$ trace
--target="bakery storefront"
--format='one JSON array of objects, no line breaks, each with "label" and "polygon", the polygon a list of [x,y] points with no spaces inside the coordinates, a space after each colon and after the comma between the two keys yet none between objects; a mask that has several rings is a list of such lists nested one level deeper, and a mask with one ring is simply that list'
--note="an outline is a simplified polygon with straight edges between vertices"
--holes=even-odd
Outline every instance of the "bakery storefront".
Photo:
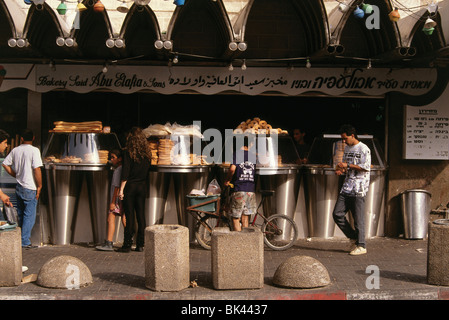
[{"label": "bakery storefront", "polygon": [[[431,15],[427,7],[416,9],[413,15],[402,9],[402,23],[391,21],[387,14],[393,11],[391,1],[371,1],[380,11],[380,30],[367,30],[367,17],[361,20],[354,13],[359,1],[349,1],[347,11],[337,1],[276,1],[215,1],[187,0],[181,7],[165,1],[130,2],[127,13],[116,11],[117,3],[104,2],[105,10],[97,11],[91,1],[82,2],[87,8],[84,12],[74,8],[71,19],[56,12],[57,2],[23,4],[2,0],[0,13],[14,23],[16,36],[2,34],[0,99],[3,118],[0,126],[14,137],[25,127],[33,128],[44,157],[53,156],[49,151],[54,136],[63,133],[76,144],[76,138],[85,144],[110,130],[112,138],[95,144],[101,150],[124,144],[126,133],[132,126],[140,126],[148,132],[155,128],[186,130],[186,135],[202,137],[197,162],[179,157],[176,162],[155,167],[149,178],[150,187],[147,204],[147,223],[188,223],[183,220],[183,200],[191,188],[202,189],[214,178],[221,179],[220,163],[204,160],[214,141],[205,139],[205,133],[215,130],[225,138],[226,129],[234,131],[249,120],[265,121],[261,133],[266,135],[268,128],[291,140],[293,128],[305,128],[307,141],[313,147],[314,140],[335,135],[342,123],[351,123],[368,139],[376,140],[376,151],[381,169],[379,192],[373,195],[376,219],[371,236],[399,236],[403,231],[398,196],[404,189],[424,188],[432,193],[432,208],[446,202],[449,195],[441,186],[449,177],[446,167],[449,158],[447,102],[449,98],[446,88],[448,77],[442,6],[431,16],[438,22],[432,35],[424,35],[422,18]],[[41,243],[102,242],[106,213],[100,203],[107,195],[101,185],[108,183],[110,173],[99,156],[97,163],[84,165],[86,154],[73,158],[72,170],[58,170],[46,164],[46,179],[33,238]],[[313,234],[311,221],[313,213],[308,202],[311,191],[305,187],[304,166],[289,166],[285,156],[280,169],[272,173],[260,172],[259,188],[272,187],[286,198],[288,205],[282,207],[282,201],[275,200],[272,208],[292,216],[298,225],[301,237],[342,237],[337,229],[325,235]],[[65,201],[74,207],[55,222],[56,192],[65,188],[54,185],[58,181],[78,190],[66,191]],[[86,135],[74,129],[56,127],[61,122],[101,124]],[[398,42],[397,28],[408,28],[408,38]],[[8,14],[15,10],[25,13],[23,24]],[[13,182],[2,173],[2,188],[12,187]],[[23,47],[17,46],[23,37],[28,41]],[[119,227],[115,240],[122,240]],[[78,21],[77,28],[67,21]]]}]

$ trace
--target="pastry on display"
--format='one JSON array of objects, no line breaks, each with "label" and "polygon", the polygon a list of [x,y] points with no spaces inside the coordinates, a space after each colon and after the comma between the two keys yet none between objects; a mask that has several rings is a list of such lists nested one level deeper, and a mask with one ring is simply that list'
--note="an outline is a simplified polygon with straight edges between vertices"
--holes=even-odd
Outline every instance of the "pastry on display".
[{"label": "pastry on display", "polygon": [[232,131],[236,134],[241,134],[245,133],[252,134],[279,134],[288,135],[288,131],[280,128],[273,128],[266,120],[262,120],[258,116],[252,119],[248,119],[242,122]]}]

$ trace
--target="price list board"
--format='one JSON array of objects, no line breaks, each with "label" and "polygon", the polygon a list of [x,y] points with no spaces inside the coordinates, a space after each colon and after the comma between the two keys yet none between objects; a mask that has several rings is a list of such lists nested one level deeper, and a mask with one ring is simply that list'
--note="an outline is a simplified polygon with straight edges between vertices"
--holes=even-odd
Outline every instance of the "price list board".
[{"label": "price list board", "polygon": [[405,130],[404,143],[404,159],[411,159],[434,160],[449,160],[449,108],[441,106],[429,106],[421,107],[405,106],[404,126]]}]

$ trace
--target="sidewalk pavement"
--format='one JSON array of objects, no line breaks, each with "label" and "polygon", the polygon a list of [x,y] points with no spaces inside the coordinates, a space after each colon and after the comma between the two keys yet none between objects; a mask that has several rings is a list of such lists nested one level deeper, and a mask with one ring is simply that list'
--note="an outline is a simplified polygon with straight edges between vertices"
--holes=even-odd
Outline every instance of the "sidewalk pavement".
[{"label": "sidewalk pavement", "polygon": [[[145,287],[145,276],[144,253],[132,251],[128,253],[108,252],[101,252],[86,244],[59,246],[43,246],[32,249],[23,249],[23,265],[29,268],[23,275],[37,274],[44,263],[53,257],[61,255],[70,255],[78,258],[86,264],[93,276],[93,284],[79,289],[53,289],[41,287],[34,283],[24,283],[15,287],[0,287],[0,300],[180,300],[200,301],[213,300],[297,300],[449,300],[449,288],[430,285],[426,283],[427,265],[427,240],[408,240],[396,238],[380,238],[368,239],[367,244],[368,254],[359,256],[350,256],[347,252],[349,241],[342,239],[335,240],[313,239],[309,242],[305,239],[298,240],[293,247],[285,251],[274,251],[266,247],[264,253],[264,287],[256,290],[215,290],[212,285],[211,264],[211,252],[194,244],[190,245],[190,268],[191,280],[195,280],[198,286],[187,288],[178,292],[155,292]],[[326,287],[311,289],[295,289],[278,287],[271,282],[277,267],[288,258],[296,255],[306,255],[319,260],[328,270],[332,283]],[[368,266],[377,266],[380,273],[379,288],[373,288],[372,271]]]}]

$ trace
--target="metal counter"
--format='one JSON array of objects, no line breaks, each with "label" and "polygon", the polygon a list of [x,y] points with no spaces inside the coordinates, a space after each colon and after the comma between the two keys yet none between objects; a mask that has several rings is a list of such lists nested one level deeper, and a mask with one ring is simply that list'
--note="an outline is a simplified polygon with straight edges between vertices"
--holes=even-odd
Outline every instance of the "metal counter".
[{"label": "metal counter", "polygon": [[186,197],[192,189],[206,189],[213,176],[213,165],[157,165],[152,167],[149,179],[150,183],[147,212],[147,225],[150,225],[163,222],[165,207],[168,195],[170,181],[173,179],[178,223],[191,229],[191,240],[193,233],[193,218],[185,212],[188,205]]},{"label": "metal counter", "polygon": [[[74,228],[76,220],[76,213],[80,201],[89,201],[93,237],[95,243],[101,243],[106,237],[106,215],[108,210],[109,188],[109,166],[96,164],[78,164],[44,163],[48,185],[50,223],[50,229],[53,244],[62,245],[70,244],[73,240]],[[80,199],[81,189],[84,179],[86,179],[88,190],[88,199]]]},{"label": "metal counter", "polygon": [[[308,221],[309,237],[330,238],[334,237],[335,223],[333,220],[332,214],[338,195],[341,186],[344,180],[344,175],[340,176],[336,175],[334,169],[329,167],[313,165],[305,165],[303,169],[303,173],[306,203],[306,208]],[[365,226],[366,238],[370,238],[382,235],[382,231],[379,231],[379,222],[384,220],[384,215],[385,183],[387,170],[384,168],[372,168],[370,172],[370,184],[368,193],[365,199]],[[353,223],[353,218],[349,215],[349,222]]]}]

